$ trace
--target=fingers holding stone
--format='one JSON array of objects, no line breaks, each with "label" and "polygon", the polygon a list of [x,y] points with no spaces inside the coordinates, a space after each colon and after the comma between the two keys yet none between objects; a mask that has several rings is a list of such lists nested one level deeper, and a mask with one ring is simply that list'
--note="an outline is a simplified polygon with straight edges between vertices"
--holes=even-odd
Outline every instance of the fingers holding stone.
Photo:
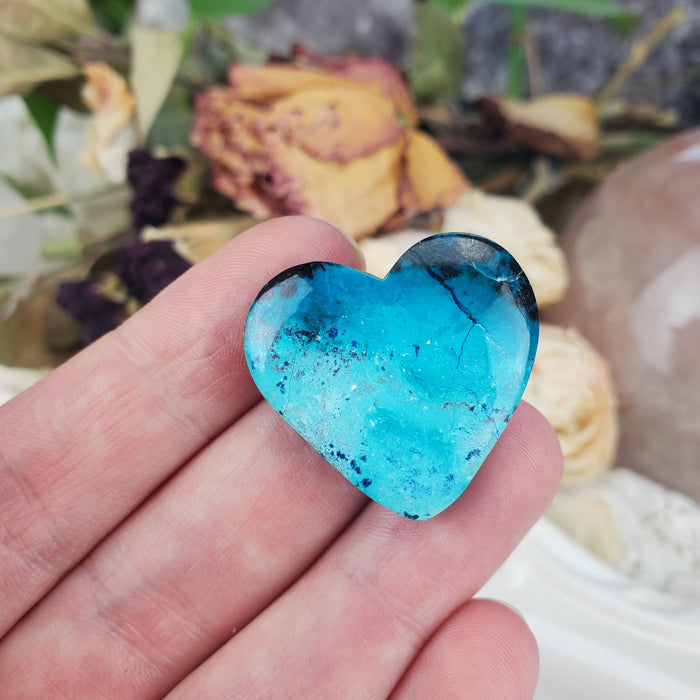
[{"label": "fingers holding stone", "polygon": [[420,522],[405,519],[371,503],[304,577],[175,689],[173,697],[211,696],[262,697],[273,687],[282,687],[293,697],[333,697],[341,687],[345,697],[385,697],[391,692],[421,648],[446,618],[477,591],[543,511],[556,490],[561,473],[561,456],[555,434],[543,418],[533,409],[523,403],[466,493],[452,506],[432,520]]},{"label": "fingers holding stone", "polygon": [[0,431],[3,437],[0,458],[0,636],[68,570],[173,471],[260,398],[250,378],[242,351],[243,326],[248,307],[264,283],[273,275],[294,264],[322,258],[348,265],[360,264],[354,247],[332,226],[316,220],[294,217],[260,224],[188,272],[121,327],[78,355],[26,392],[0,408]]},{"label": "fingers holding stone", "polygon": [[98,548],[9,633],[0,648],[0,676],[8,684],[31,689],[27,696],[43,697],[50,687],[68,697],[83,697],[88,687],[91,695],[135,697],[162,696],[203,659],[248,622],[304,572],[364,505],[367,500],[286,425],[266,403],[260,403],[234,426],[207,447]]},{"label": "fingers holding stone", "polygon": [[414,698],[430,698],[436,700],[500,700],[505,697],[511,700],[528,700],[532,698],[537,680],[539,657],[536,641],[524,620],[509,608],[491,600],[477,599],[465,603],[446,620],[420,651],[391,695],[391,700],[410,700]]}]

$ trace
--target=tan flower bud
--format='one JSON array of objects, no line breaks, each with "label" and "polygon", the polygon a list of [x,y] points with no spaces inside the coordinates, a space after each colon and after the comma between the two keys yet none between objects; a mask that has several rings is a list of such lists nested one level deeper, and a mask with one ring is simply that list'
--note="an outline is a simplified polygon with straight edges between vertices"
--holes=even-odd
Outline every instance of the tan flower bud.
[{"label": "tan flower bud", "polygon": [[568,272],[563,252],[557,245],[554,233],[544,225],[533,207],[522,199],[488,194],[474,188],[461,196],[457,203],[446,209],[442,227],[443,231],[465,232],[480,235],[495,241],[509,251],[522,267],[532,286],[539,306],[543,307],[562,298],[568,284]]},{"label": "tan flower bud", "polygon": [[550,421],[558,436],[564,459],[564,482],[583,480],[611,467],[615,459],[618,436],[617,402],[607,364],[600,354],[573,328],[565,328],[541,323],[538,349],[531,377],[523,398],[536,407]]}]

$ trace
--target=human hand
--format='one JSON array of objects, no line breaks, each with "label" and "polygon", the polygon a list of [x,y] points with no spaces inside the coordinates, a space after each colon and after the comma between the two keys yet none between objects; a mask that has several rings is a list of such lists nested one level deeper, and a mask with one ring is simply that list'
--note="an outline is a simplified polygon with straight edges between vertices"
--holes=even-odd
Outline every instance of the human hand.
[{"label": "human hand", "polygon": [[0,409],[0,636],[0,693],[1,697],[138,698],[150,697],[247,698],[527,698],[533,693],[537,672],[537,646],[521,618],[497,602],[470,600],[546,507],[558,484],[561,462],[555,434],[535,410],[523,403],[468,489],[453,506],[429,521],[409,521],[369,501],[328,464],[261,399],[248,372],[241,345],[246,311],[264,283],[285,268],[315,259],[357,266],[356,250],[332,227],[317,220],[286,218],[259,225],[189,271],[132,318]]}]

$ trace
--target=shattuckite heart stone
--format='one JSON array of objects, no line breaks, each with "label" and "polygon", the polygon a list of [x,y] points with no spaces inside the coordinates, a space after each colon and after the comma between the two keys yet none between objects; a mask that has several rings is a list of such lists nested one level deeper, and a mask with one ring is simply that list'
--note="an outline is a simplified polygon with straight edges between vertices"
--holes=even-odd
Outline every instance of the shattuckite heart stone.
[{"label": "shattuckite heart stone", "polygon": [[472,234],[450,233],[424,239],[404,254],[384,279],[333,263],[317,262],[297,266],[278,275],[263,288],[249,311],[245,329],[245,351],[250,371],[260,391],[277,412],[347,479],[373,500],[410,519],[428,519],[455,501],[472,479],[510,419],[527,383],[534,359],[538,335],[538,312],[531,286],[516,260],[498,244]]}]

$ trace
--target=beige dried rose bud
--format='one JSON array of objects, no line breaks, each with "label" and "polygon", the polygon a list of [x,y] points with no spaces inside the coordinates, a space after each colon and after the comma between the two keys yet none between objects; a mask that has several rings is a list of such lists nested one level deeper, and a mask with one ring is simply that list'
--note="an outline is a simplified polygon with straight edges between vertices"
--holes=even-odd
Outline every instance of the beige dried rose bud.
[{"label": "beige dried rose bud", "polygon": [[427,231],[406,229],[383,235],[361,239],[359,246],[365,258],[365,267],[367,272],[381,278],[385,277],[396,262],[406,251],[421,240],[433,234]]},{"label": "beige dried rose bud", "polygon": [[472,189],[464,194],[454,205],[446,209],[442,227],[443,231],[468,232],[491,239],[509,251],[522,267],[532,286],[539,306],[543,307],[561,299],[568,285],[568,272],[564,255],[556,242],[555,234],[542,222],[537,213],[530,204],[519,198],[487,194],[480,190]]},{"label": "beige dried rose bud", "polygon": [[558,436],[564,459],[564,482],[572,482],[586,479],[611,467],[615,459],[618,437],[617,400],[607,364],[600,354],[573,328],[564,328],[548,324],[541,324],[538,348],[532,373],[523,398],[537,408],[551,423]]}]

